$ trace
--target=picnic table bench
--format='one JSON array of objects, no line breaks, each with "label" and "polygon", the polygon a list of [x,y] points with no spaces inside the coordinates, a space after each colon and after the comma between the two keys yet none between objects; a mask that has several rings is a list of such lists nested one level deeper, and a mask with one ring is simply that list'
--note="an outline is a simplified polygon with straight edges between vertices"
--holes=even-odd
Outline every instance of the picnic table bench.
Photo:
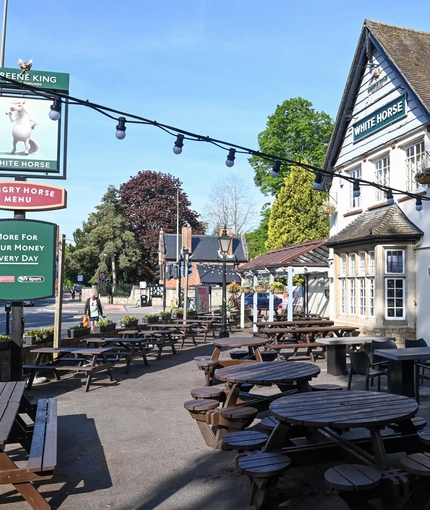
[{"label": "picnic table bench", "polygon": [[12,484],[15,488],[34,509],[41,510],[49,510],[51,507],[32,483],[52,478],[57,461],[57,400],[53,398],[39,399],[34,415],[30,412],[35,421],[31,426],[31,441],[29,446],[25,441],[22,445],[28,454],[27,464],[18,467],[9,456],[6,450],[6,444],[12,444],[16,440],[11,433],[16,423],[21,407],[25,383],[22,381],[16,382],[0,383],[0,484]]},{"label": "picnic table bench", "polygon": [[[88,392],[92,379],[93,375],[99,372],[106,371],[109,377],[110,381],[114,381],[111,370],[114,364],[114,359],[108,359],[107,355],[111,348],[65,348],[67,347],[57,348],[45,347],[31,350],[31,352],[36,353],[36,359],[34,365],[23,365],[23,370],[29,372],[30,374],[27,384],[27,389],[31,389],[35,376],[38,371],[51,371],[58,381],[60,371],[73,371],[85,373],[87,377],[85,391]],[[52,358],[42,364],[43,357],[52,354]]]},{"label": "picnic table bench", "polygon": [[108,355],[111,360],[118,361],[123,358],[126,362],[126,366],[125,373],[128,373],[132,360],[136,358],[142,358],[146,367],[149,363],[148,362],[147,355],[152,349],[143,338],[89,338],[85,340],[89,347],[92,343],[95,348],[101,346],[110,348]]}]

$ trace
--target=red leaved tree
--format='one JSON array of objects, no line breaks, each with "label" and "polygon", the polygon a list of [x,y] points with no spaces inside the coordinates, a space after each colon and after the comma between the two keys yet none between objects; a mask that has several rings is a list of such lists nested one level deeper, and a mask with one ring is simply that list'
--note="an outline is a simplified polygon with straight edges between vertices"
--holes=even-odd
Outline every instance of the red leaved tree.
[{"label": "red leaved tree", "polygon": [[140,266],[140,275],[149,281],[154,280],[155,268],[158,262],[159,233],[161,228],[166,233],[176,233],[177,225],[177,208],[179,203],[179,224],[180,230],[186,222],[193,228],[193,233],[204,233],[204,228],[198,219],[199,214],[189,208],[191,204],[186,194],[182,190],[180,180],[168,174],[147,170],[140,171],[126,183],[122,184],[119,189],[121,203],[123,207],[123,214],[130,228],[134,233],[142,253],[142,258]]}]

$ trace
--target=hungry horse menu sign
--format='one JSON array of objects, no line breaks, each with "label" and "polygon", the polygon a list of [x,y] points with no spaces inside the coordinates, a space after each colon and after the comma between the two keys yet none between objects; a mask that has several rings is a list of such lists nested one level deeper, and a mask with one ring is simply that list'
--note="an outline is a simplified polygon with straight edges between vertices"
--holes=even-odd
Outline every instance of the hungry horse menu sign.
[{"label": "hungry horse menu sign", "polygon": [[66,208],[66,199],[67,195],[65,189],[60,187],[46,184],[41,184],[24,181],[13,181],[0,183],[0,209],[22,210],[52,210]]},{"label": "hungry horse menu sign", "polygon": [[4,300],[21,301],[27,299],[34,299],[54,296],[56,257],[56,225],[51,223],[29,220],[3,219],[0,223],[0,299]]}]

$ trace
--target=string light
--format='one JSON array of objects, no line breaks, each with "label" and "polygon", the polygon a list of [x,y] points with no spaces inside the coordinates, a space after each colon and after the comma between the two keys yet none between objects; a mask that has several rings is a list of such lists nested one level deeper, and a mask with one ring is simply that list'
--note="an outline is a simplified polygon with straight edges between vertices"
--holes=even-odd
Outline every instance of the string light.
[{"label": "string light", "polygon": [[357,180],[355,180],[353,184],[353,196],[356,198],[360,197],[361,194],[359,181]]},{"label": "string light", "polygon": [[417,197],[416,200],[416,207],[415,207],[418,212],[422,210],[422,199],[421,197]]},{"label": "string light", "polygon": [[173,152],[178,155],[182,153],[182,149],[183,145],[184,135],[180,134],[178,134],[173,148]]},{"label": "string light", "polygon": [[313,189],[320,191],[323,189],[323,174],[320,172],[318,172],[316,176],[315,181],[313,185]]},{"label": "string light", "polygon": [[[305,163],[254,150],[246,147],[183,130],[132,114],[124,112],[74,97],[60,91],[55,91],[55,98],[49,115],[57,116],[58,112],[55,107],[55,100],[58,100],[58,106],[62,102],[90,108],[114,120],[118,120],[116,135],[119,139],[125,138],[125,122],[130,123],[151,125],[160,128],[169,134],[177,137],[173,150],[176,155],[182,152],[183,141],[185,137],[189,140],[210,143],[229,151],[234,150],[272,162],[274,165],[270,173],[274,177],[278,177],[281,164],[287,164],[291,166],[298,166],[317,175],[313,188],[319,190],[315,185],[321,184],[321,192],[324,187],[324,179],[331,178],[337,178],[351,182],[354,186],[354,197],[360,196],[360,185],[371,186],[387,194],[387,200],[389,200],[388,192],[404,195],[416,199],[416,207],[422,207],[422,200],[430,201],[430,196],[421,196],[411,192],[388,187],[372,181],[354,178],[345,173],[341,175],[333,169],[324,169]],[[44,91],[26,83],[15,80],[3,75],[2,80],[11,84],[15,87],[29,91],[34,94],[52,100],[53,91]],[[5,89],[4,84],[0,89]],[[228,156],[227,160],[232,161]]]},{"label": "string light", "polygon": [[276,178],[280,175],[279,174],[281,167],[281,162],[280,160],[276,160],[274,165],[272,168],[271,173],[270,175],[275,178]]},{"label": "string light", "polygon": [[49,118],[54,121],[58,121],[60,119],[61,115],[61,100],[58,98],[54,98],[54,102],[53,103],[50,107]]},{"label": "string light", "polygon": [[387,199],[387,201],[388,205],[392,205],[394,204],[394,200],[392,191],[390,190],[388,190],[386,195]]},{"label": "string light", "polygon": [[233,167],[234,163],[236,150],[232,148],[230,148],[229,151],[225,164],[226,164],[226,166],[230,168]]},{"label": "string light", "polygon": [[125,122],[126,124],[126,118],[124,117],[119,117],[118,119],[118,123],[116,127],[116,131],[115,136],[120,140],[124,139],[126,135],[125,130],[126,132]]}]

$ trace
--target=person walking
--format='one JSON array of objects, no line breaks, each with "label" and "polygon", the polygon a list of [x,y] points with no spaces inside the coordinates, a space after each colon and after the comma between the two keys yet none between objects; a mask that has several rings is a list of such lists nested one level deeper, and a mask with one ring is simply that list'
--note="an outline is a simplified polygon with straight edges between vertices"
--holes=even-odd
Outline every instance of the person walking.
[{"label": "person walking", "polygon": [[88,315],[91,327],[91,332],[94,333],[95,331],[95,324],[103,314],[103,310],[101,302],[98,296],[97,297],[93,291],[91,295],[86,301],[84,309],[84,315]]}]

